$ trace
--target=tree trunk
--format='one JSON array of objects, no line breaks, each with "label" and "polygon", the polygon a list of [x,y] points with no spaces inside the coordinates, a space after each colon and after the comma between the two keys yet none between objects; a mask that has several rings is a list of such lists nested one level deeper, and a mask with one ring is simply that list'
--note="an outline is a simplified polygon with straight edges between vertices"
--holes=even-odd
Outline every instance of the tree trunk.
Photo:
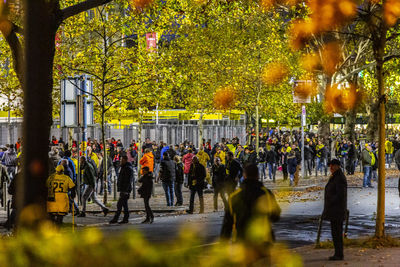
[{"label": "tree trunk", "polygon": [[367,112],[369,119],[368,118],[367,131],[367,140],[370,141],[377,141],[378,139],[378,124],[379,104],[374,98],[367,107]]},{"label": "tree trunk", "polygon": [[377,63],[376,67],[376,71],[378,86],[378,90],[379,124],[379,131],[378,154],[378,188],[377,211],[376,223],[375,236],[378,238],[383,238],[385,234],[384,232],[385,228],[385,159],[385,141],[386,137],[385,128],[385,109],[386,97],[384,85],[383,68],[384,63],[383,59],[385,52],[386,41],[386,37],[387,31],[386,26],[382,25],[380,27],[379,39],[375,39],[374,46],[374,53],[375,59]]},{"label": "tree trunk", "polygon": [[250,145],[251,143],[251,131],[253,126],[252,121],[252,115],[250,114],[246,111],[245,115],[246,117],[246,135],[247,133],[246,140],[246,145]]},{"label": "tree trunk", "polygon": [[103,196],[103,200],[104,204],[107,204],[108,186],[107,180],[108,178],[108,163],[107,165],[108,158],[106,145],[105,130],[105,114],[104,105],[102,108],[101,128],[102,139],[103,147],[103,191],[104,195]]},{"label": "tree trunk", "polygon": [[199,147],[200,149],[203,145],[203,135],[204,131],[203,120],[203,111],[201,111],[198,123],[199,123],[198,127],[199,131]]},{"label": "tree trunk", "polygon": [[319,121],[318,124],[318,136],[323,138],[324,142],[325,142],[329,139],[330,135],[330,122],[328,121]]},{"label": "tree trunk", "polygon": [[139,116],[140,116],[139,121],[138,138],[138,156],[137,169],[138,177],[140,177],[140,169],[141,167],[139,162],[142,156],[142,113],[140,113]]},{"label": "tree trunk", "polygon": [[256,108],[256,114],[255,129],[255,133],[256,137],[255,140],[256,144],[255,145],[256,153],[258,153],[259,149],[259,106],[257,103]]},{"label": "tree trunk", "polygon": [[345,126],[344,133],[348,138],[350,140],[353,142],[355,138],[355,131],[356,117],[357,111],[355,110],[356,109],[348,111],[345,115]]},{"label": "tree trunk", "polygon": [[24,5],[26,18],[24,22],[25,26],[25,82],[23,86],[24,92],[24,111],[23,134],[24,145],[23,150],[22,177],[18,177],[17,184],[17,213],[18,225],[22,227],[35,228],[39,225],[39,223],[47,218],[46,208],[47,194],[46,181],[48,177],[48,154],[49,134],[52,121],[52,95],[53,79],[52,74],[55,49],[55,35],[58,27],[58,23],[53,13],[58,7],[58,1],[39,0],[31,1],[25,0]]}]

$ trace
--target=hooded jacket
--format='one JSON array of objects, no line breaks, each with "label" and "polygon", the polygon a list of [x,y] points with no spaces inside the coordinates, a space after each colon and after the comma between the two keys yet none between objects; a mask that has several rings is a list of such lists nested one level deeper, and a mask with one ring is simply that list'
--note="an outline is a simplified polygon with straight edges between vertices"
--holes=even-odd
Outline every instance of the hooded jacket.
[{"label": "hooded jacket", "polygon": [[[261,182],[254,180],[245,179],[240,188],[230,195],[229,200],[229,209],[225,213],[222,230],[221,231],[221,237],[228,238],[226,239],[232,238],[233,241],[240,240],[248,240],[253,243],[268,244],[274,242],[274,234],[272,228],[272,222],[279,221],[281,210],[272,192],[263,186]],[[253,231],[255,227],[258,231]]]},{"label": "hooded jacket", "polygon": [[184,174],[188,174],[189,173],[191,164],[192,164],[193,158],[195,155],[192,153],[188,153],[183,156],[182,161],[184,165]]},{"label": "hooded jacket", "polygon": [[133,167],[131,163],[130,162],[126,162],[126,164],[121,166],[118,178],[117,185],[117,191],[119,192],[123,192],[130,193],[132,190],[132,184],[134,172],[133,171]]},{"label": "hooded jacket", "polygon": [[176,173],[176,168],[175,163],[174,161],[169,159],[169,157],[164,157],[160,165],[160,177],[161,181],[166,183],[170,183],[175,181]]},{"label": "hooded jacket", "polygon": [[[146,152],[140,160],[140,162],[139,162],[142,168],[145,167],[149,167],[149,171],[152,172],[153,172],[154,168],[154,156],[152,152],[148,152],[147,154]],[[143,174],[142,170],[141,169],[141,174]]]}]

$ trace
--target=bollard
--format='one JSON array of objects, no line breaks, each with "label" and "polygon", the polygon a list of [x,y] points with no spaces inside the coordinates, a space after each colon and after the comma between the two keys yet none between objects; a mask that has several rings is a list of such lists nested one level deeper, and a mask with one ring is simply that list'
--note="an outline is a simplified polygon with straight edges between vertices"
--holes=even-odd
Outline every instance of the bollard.
[{"label": "bollard", "polygon": [[10,206],[11,200],[8,200],[6,207],[7,205],[7,222],[8,222],[6,226],[7,230],[9,231],[11,229],[10,214]]},{"label": "bollard", "polygon": [[112,175],[111,179],[110,177],[112,184],[113,182],[113,200],[116,201],[117,199],[117,178],[115,174],[114,179],[112,179],[113,175]]},{"label": "bollard", "polygon": [[5,211],[7,210],[7,191],[8,185],[7,187],[7,182],[4,182],[3,185],[3,191],[2,206],[3,206]]},{"label": "bollard", "polygon": [[317,232],[316,246],[319,246],[320,244],[320,240],[322,228],[323,219],[322,218],[322,214],[319,219],[318,231]]}]

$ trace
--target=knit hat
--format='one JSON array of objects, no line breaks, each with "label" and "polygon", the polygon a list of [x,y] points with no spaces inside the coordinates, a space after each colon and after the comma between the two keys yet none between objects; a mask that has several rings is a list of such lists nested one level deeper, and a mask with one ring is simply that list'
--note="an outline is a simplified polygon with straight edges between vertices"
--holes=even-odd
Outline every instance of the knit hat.
[{"label": "knit hat", "polygon": [[59,173],[60,173],[64,172],[64,168],[63,165],[58,165],[56,168],[56,172]]}]

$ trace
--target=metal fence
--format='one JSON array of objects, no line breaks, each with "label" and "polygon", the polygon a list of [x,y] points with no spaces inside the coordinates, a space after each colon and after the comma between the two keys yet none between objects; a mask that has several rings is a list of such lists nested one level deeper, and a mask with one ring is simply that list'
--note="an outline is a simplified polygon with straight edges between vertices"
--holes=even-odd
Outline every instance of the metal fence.
[{"label": "metal fence", "polygon": [[[153,123],[142,125],[142,140],[149,138],[152,140],[162,141],[168,144],[179,144],[186,140],[192,142],[198,148],[199,127],[197,121],[188,120],[190,121],[177,121],[161,123],[157,125]],[[229,138],[238,137],[241,143],[245,143],[246,135],[245,124],[243,120],[234,121],[226,120],[212,120],[203,122],[203,138],[207,140],[211,138],[212,144],[221,141],[222,138]],[[120,139],[125,146],[128,146],[132,140],[138,140],[139,134],[139,125],[133,125],[120,127],[117,125],[107,125],[105,132],[106,138],[111,138]],[[0,144],[15,143],[18,138],[22,136],[22,123],[0,123]],[[54,125],[51,129],[50,136],[54,136],[58,138],[62,137],[67,142],[69,138],[69,128],[62,128],[58,125]],[[88,126],[87,132],[87,136],[93,139],[101,140],[101,129],[100,125]],[[77,128],[73,128],[73,139],[77,140],[80,133],[81,129]]]}]

